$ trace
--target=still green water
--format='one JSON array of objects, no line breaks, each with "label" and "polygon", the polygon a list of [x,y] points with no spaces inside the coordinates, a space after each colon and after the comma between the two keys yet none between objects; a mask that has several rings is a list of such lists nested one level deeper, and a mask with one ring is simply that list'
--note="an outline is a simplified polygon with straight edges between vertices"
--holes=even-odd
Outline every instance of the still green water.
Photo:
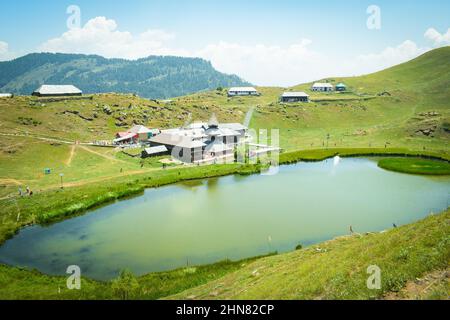
[{"label": "still green water", "polygon": [[108,279],[116,276],[120,269],[127,268],[139,274],[219,261],[226,258],[237,259],[276,251],[280,252],[293,250],[297,244],[307,245],[349,233],[349,225],[355,232],[378,231],[417,220],[432,212],[439,212],[448,206],[450,186],[450,178],[434,178],[401,174],[382,170],[376,166],[376,162],[368,159],[341,159],[339,163],[331,159],[320,163],[303,163],[281,167],[278,174],[271,176],[254,175],[245,177],[233,176],[191,182],[146,190],[144,195],[103,207],[81,216],[46,227],[35,226],[24,229],[14,238],[6,242],[0,249],[0,262],[12,265],[31,267],[50,274],[64,274],[68,265],[79,265],[83,275],[98,279]]}]

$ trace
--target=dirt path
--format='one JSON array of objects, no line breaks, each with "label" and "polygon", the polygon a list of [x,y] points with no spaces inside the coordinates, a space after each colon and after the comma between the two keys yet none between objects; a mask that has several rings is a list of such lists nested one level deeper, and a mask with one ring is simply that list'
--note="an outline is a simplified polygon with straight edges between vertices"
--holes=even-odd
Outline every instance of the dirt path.
[{"label": "dirt path", "polygon": [[[164,169],[158,168],[152,168],[148,169],[145,169],[129,171],[124,171],[121,173],[89,179],[73,182],[68,182],[64,183],[64,188],[78,187],[90,184],[107,181],[112,179],[121,177],[126,176],[131,176],[160,170]],[[39,188],[35,188],[39,190],[39,193],[47,191],[56,190],[60,188],[60,184],[50,185],[45,187]],[[0,198],[0,201],[15,198],[18,196],[16,195],[5,196]],[[171,167],[164,170],[174,170],[180,169],[180,167]],[[15,180],[21,184],[20,182]]]},{"label": "dirt path", "polygon": [[30,135],[15,133],[16,134],[0,133],[0,136],[19,137],[23,137],[37,139],[44,141],[55,142],[66,144],[72,144],[75,142],[71,141],[68,141],[55,138],[48,138]]},{"label": "dirt path", "polygon": [[72,145],[70,148],[70,151],[69,156],[65,163],[67,167],[68,166],[71,166],[71,163],[73,158],[75,154],[76,145]]},{"label": "dirt path", "polygon": [[20,181],[15,179],[7,178],[3,178],[5,179],[0,179],[0,184],[3,185],[18,185],[18,186],[23,184],[24,183]]},{"label": "dirt path", "polygon": [[245,117],[243,124],[244,126],[249,127],[250,125],[251,120],[253,115],[254,109],[254,107],[251,107],[248,111]]},{"label": "dirt path", "polygon": [[430,299],[435,299],[439,297],[443,299],[450,299],[450,293],[448,292],[450,276],[450,269],[448,268],[445,270],[437,270],[427,273],[420,278],[418,278],[414,281],[408,281],[404,287],[398,292],[387,293],[382,299],[391,300],[407,300]]},{"label": "dirt path", "polygon": [[112,156],[111,156],[97,152],[85,146],[80,145],[79,147],[86,151],[91,153],[109,160],[114,162],[118,162],[122,163],[129,164],[129,163],[123,160],[117,159]]}]

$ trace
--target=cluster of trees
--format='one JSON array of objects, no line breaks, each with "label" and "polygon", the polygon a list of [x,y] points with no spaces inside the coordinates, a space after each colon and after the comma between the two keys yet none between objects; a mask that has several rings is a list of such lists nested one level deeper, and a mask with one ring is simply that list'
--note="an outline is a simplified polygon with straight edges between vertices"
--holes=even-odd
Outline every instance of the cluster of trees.
[{"label": "cluster of trees", "polygon": [[191,58],[167,56],[152,56],[138,60],[108,59],[94,55],[64,54],[38,53],[40,54],[30,54],[14,60],[0,63],[0,91],[18,94],[29,94],[41,84],[73,84],[79,88],[85,93],[102,93],[106,92],[135,93],[142,97],[158,99],[184,95],[204,90],[210,90],[220,87],[241,86],[250,84],[237,76],[221,73],[214,69],[210,62],[199,58]]}]

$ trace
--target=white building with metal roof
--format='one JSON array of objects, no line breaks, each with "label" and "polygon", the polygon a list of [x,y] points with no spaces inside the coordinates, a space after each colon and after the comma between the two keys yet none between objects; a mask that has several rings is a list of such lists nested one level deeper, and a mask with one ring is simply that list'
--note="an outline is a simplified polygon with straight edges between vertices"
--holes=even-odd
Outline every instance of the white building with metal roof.
[{"label": "white building with metal roof", "polygon": [[285,92],[281,95],[280,100],[282,102],[288,103],[291,102],[309,102],[309,95],[304,92]]},{"label": "white building with metal roof", "polygon": [[228,90],[228,96],[232,97],[233,96],[258,96],[259,94],[259,92],[253,87],[233,87]]},{"label": "white building with metal roof", "polygon": [[314,83],[312,87],[311,88],[312,91],[329,92],[334,91],[334,87],[332,84],[328,83]]},{"label": "white building with metal roof", "polygon": [[47,97],[54,96],[80,96],[82,95],[82,91],[76,87],[72,85],[41,85],[41,86],[31,94],[34,96],[44,97],[49,96]]}]

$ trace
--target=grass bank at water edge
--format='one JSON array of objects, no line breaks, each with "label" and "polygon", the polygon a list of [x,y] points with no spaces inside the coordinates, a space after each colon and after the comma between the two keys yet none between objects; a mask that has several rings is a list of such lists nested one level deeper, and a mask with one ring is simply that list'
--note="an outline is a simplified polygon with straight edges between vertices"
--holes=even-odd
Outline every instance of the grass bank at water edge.
[{"label": "grass bank at water edge", "polygon": [[382,168],[387,170],[411,174],[428,175],[450,175],[450,163],[446,161],[442,161],[419,158],[386,158],[388,159],[383,159],[378,162],[378,166]]}]

